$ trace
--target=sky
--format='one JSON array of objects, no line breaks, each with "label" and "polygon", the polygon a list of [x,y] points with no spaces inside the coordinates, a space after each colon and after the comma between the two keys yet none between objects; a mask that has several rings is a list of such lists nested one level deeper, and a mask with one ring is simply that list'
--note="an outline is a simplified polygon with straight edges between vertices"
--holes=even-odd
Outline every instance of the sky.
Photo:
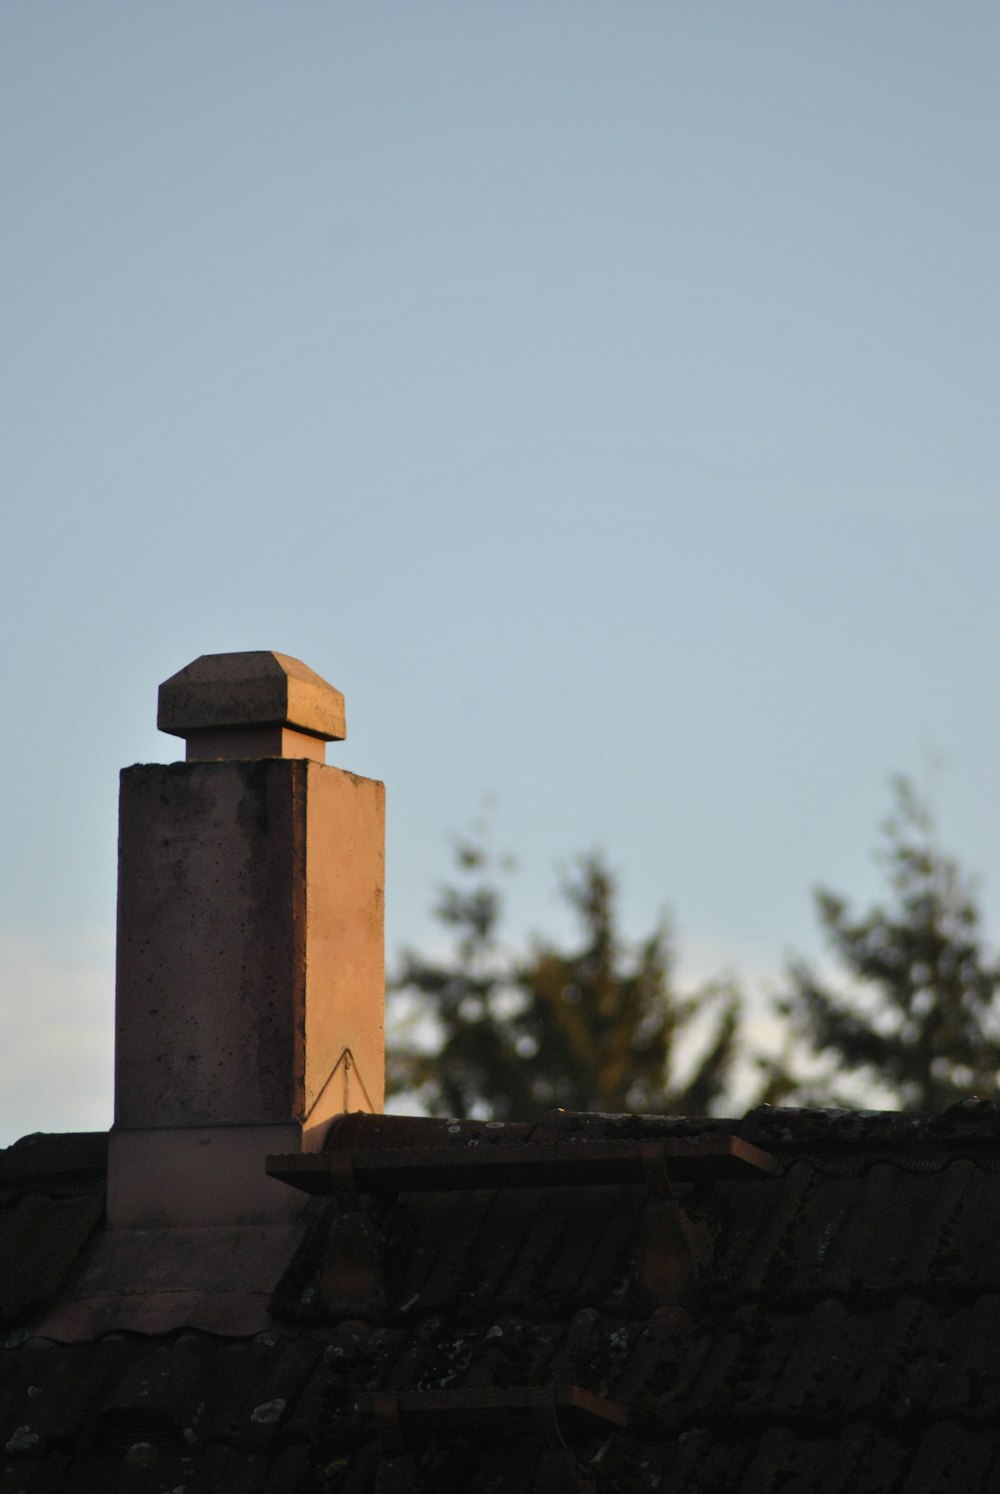
[{"label": "sky", "polygon": [[908,774],[933,803],[941,840],[978,879],[987,930],[1000,929],[998,543],[1000,539],[999,8],[979,0],[758,0],[506,0],[501,6],[404,0],[118,0],[5,0],[0,12],[0,439],[4,485],[0,547],[6,747],[0,782],[0,1144],[27,1132],[111,1124],[117,771],[133,761],[173,761],[182,744],[155,731],[156,686],[199,654],[269,647],[299,657],[346,694],[349,737],[327,759],[388,784],[387,950],[435,947],[434,891],[450,870],[452,837],[486,814],[492,844],[514,854],[507,937],[570,933],[558,882],[577,854],[601,847],[620,877],[623,925],[634,938],[671,910],[682,983],[728,966],[765,999],[791,950],[822,955],[810,890],[819,882],[866,901],[880,888],[872,853],[894,773]]}]

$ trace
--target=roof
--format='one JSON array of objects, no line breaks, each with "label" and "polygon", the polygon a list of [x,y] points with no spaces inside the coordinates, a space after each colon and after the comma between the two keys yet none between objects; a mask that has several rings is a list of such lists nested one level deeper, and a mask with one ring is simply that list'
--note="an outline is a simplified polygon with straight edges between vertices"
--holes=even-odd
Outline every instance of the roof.
[{"label": "roof", "polygon": [[0,1156],[0,1494],[129,1490],[354,1494],[408,1489],[752,1494],[968,1490],[995,1486],[1000,1475],[1000,1105],[972,1101],[937,1117],[757,1109],[739,1121],[555,1113],[534,1126],[349,1115],[335,1123],[323,1156],[270,1167],[313,1194],[278,1263],[263,1331],[117,1330],[108,1314],[95,1335],[60,1344],[44,1327],[102,1249],[103,1136],[27,1137]]}]

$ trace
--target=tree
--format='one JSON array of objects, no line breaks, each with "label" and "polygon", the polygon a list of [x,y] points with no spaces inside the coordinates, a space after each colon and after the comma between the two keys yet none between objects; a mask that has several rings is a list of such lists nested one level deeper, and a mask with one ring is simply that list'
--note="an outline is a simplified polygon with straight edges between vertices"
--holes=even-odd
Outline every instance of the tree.
[{"label": "tree", "polygon": [[795,1076],[780,1064],[772,1066],[769,1100],[793,1093],[806,1101],[838,1099],[838,1084],[845,1075],[878,1085],[902,1110],[937,1111],[965,1097],[997,1097],[1000,1072],[1000,963],[985,950],[979,931],[980,915],[970,885],[954,859],[937,847],[931,815],[909,784],[900,778],[895,784],[895,809],[883,827],[883,848],[879,858],[885,864],[891,899],[856,917],[843,897],[821,888],[816,895],[818,916],[830,946],[850,979],[844,990],[822,980],[805,960],[795,959],[788,970],[790,989],[777,1006],[819,1059],[820,1073],[810,1081]]},{"label": "tree", "polygon": [[[562,890],[579,923],[580,939],[569,951],[546,939],[536,939],[525,953],[510,952],[501,945],[502,899],[491,860],[480,844],[467,841],[458,844],[460,884],[443,887],[434,913],[454,938],[449,956],[435,960],[406,951],[389,994],[396,1027],[388,1062],[389,1090],[414,1095],[430,1113],[528,1120],[556,1106],[570,1110],[706,1112],[720,1100],[733,1061],[740,1000],[731,982],[720,982],[682,998],[673,989],[670,938],[664,921],[639,945],[630,946],[619,933],[616,883],[601,855],[583,857]],[[698,1060],[683,1076],[677,1071],[677,1040],[702,1018],[708,1030]]]}]

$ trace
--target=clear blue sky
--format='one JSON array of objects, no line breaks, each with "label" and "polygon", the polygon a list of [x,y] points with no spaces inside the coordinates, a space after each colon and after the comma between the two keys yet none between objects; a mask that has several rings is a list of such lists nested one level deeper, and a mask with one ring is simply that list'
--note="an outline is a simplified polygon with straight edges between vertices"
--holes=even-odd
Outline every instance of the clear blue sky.
[{"label": "clear blue sky", "polygon": [[177,753],[155,730],[156,685],[201,652],[270,647],[299,656],[346,693],[350,739],[329,760],[386,780],[389,794],[388,946],[428,943],[433,886],[448,868],[448,837],[495,795],[495,839],[519,857],[509,932],[562,928],[554,867],[599,844],[621,873],[627,927],[640,933],[667,904],[679,929],[681,977],[725,963],[763,976],[793,947],[818,950],[808,889],[819,880],[864,898],[877,886],[869,855],[896,770],[933,792],[944,842],[980,877],[988,924],[996,935],[1000,862],[998,625],[1000,284],[1000,11],[995,4],[529,0],[492,4],[103,0],[8,0],[0,9],[0,384],[5,761],[0,781],[0,1134],[109,1123],[117,769]]}]

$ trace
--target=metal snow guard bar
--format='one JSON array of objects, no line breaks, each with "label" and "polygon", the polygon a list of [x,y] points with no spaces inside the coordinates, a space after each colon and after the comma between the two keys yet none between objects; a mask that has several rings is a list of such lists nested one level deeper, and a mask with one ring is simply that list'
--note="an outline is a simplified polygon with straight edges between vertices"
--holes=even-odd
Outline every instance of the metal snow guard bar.
[{"label": "metal snow guard bar", "polygon": [[779,1159],[736,1136],[709,1136],[661,1140],[591,1141],[513,1144],[472,1142],[416,1148],[356,1148],[325,1152],[268,1156],[266,1166],[267,1175],[312,1195],[352,1192],[365,1194],[561,1186],[647,1184],[769,1177],[780,1171]]},{"label": "metal snow guard bar", "polygon": [[609,1427],[625,1427],[629,1421],[626,1408],[575,1385],[544,1387],[465,1388],[454,1390],[398,1391],[366,1393],[356,1401],[358,1411],[374,1417],[385,1442],[405,1447],[405,1432],[476,1431],[485,1436],[509,1426],[512,1421],[528,1418],[542,1435],[555,1442],[561,1442],[563,1432],[586,1432]]}]

